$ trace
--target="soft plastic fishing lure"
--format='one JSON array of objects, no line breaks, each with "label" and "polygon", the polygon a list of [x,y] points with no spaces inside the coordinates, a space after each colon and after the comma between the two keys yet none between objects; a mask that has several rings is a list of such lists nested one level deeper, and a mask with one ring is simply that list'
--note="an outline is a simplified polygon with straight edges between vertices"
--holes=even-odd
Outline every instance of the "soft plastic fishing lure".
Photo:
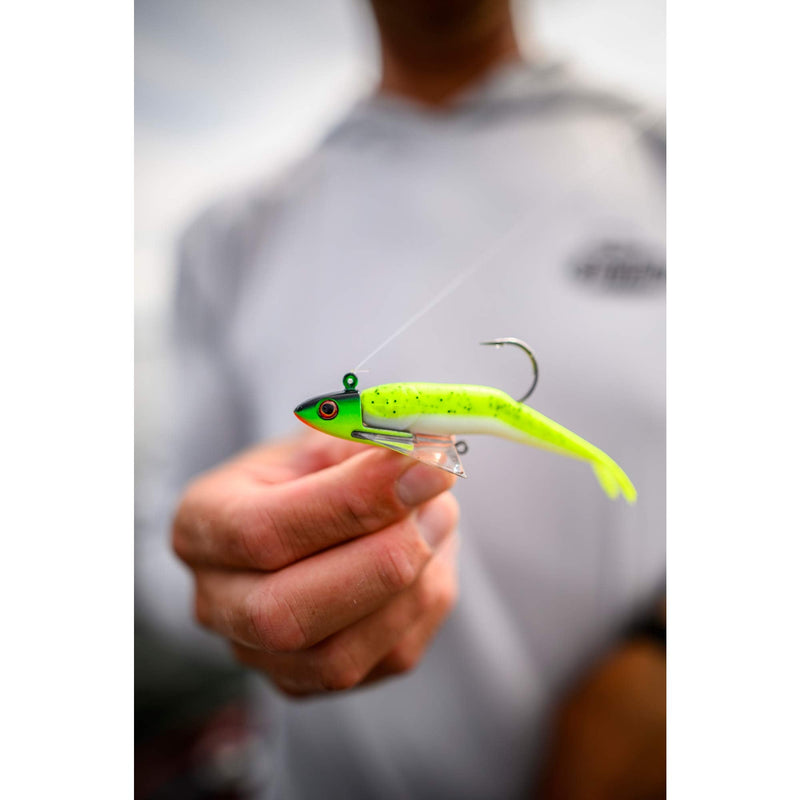
[{"label": "soft plastic fishing lure", "polygon": [[455,435],[474,434],[494,435],[589,462],[608,497],[615,498],[621,493],[630,504],[636,501],[636,490],[624,471],[603,451],[523,403],[535,388],[538,378],[538,365],[529,347],[519,339],[505,338],[482,343],[489,345],[512,344],[524,350],[530,357],[534,372],[533,385],[519,401],[492,387],[455,384],[409,383],[384,384],[359,392],[357,388],[358,378],[351,372],[343,377],[344,391],[312,398],[297,406],[294,413],[303,422],[313,428],[337,437],[389,448],[451,472],[461,477],[466,477],[459,455],[466,452],[466,443],[456,440]]}]

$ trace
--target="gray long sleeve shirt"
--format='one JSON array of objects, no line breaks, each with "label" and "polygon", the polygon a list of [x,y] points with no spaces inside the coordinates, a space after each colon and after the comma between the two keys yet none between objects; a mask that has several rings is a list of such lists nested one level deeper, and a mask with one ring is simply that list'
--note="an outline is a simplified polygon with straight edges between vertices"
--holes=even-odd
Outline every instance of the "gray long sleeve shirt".
[{"label": "gray long sleeve shirt", "polygon": [[520,394],[530,381],[529,369],[520,354],[478,347],[478,341],[514,335],[533,345],[542,373],[530,404],[608,452],[628,473],[640,492],[637,506],[607,500],[587,465],[501,440],[473,436],[465,464],[470,477],[455,489],[461,508],[460,602],[414,673],[370,688],[300,703],[285,701],[260,680],[255,691],[277,734],[271,791],[280,798],[504,798],[520,796],[538,762],[548,714],[559,693],[659,586],[665,571],[665,394],[664,145],[656,129],[628,102],[582,83],[559,65],[506,66],[446,112],[425,111],[402,100],[374,97],[357,106],[319,148],[275,185],[255,188],[214,207],[193,225],[183,239],[175,312],[177,369],[170,453],[141,563],[143,602],[156,619],[202,644],[191,623],[190,580],[168,551],[166,520],[180,488],[191,476],[247,445],[297,429],[291,410],[302,399],[341,386],[341,377],[455,277],[477,265],[448,297],[369,361],[361,386],[408,380],[488,384]]}]

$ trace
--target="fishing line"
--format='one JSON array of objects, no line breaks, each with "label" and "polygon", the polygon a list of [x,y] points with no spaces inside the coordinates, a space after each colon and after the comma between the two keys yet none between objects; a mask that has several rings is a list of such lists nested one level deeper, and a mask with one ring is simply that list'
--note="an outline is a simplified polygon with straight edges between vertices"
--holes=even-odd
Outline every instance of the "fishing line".
[{"label": "fishing line", "polygon": [[[498,253],[518,234],[525,230],[528,223],[535,221],[541,226],[543,217],[538,216],[533,220],[534,213],[542,210],[537,206],[522,213],[515,223],[503,234],[469,266],[448,282],[423,306],[396,329],[391,335],[360,361],[353,371],[360,371],[376,355],[452,294],[467,280],[490,264]],[[631,143],[615,156],[610,157],[595,170],[582,178],[584,182],[602,177],[614,163],[629,153],[635,144],[655,127],[663,122],[661,115],[654,115],[652,119],[641,126],[634,135]],[[569,190],[565,199],[548,207],[551,212],[567,204],[572,197],[578,194],[580,187],[575,186],[574,190]]]},{"label": "fishing line", "polygon": [[490,248],[486,251],[471,265],[444,285],[437,294],[409,318],[375,349],[362,360],[356,367],[354,371],[358,371],[373,357],[412,326],[421,318],[459,288],[461,284],[491,261],[494,257],[523,226],[529,214],[525,214],[523,218],[518,220],[513,226],[498,238]]}]

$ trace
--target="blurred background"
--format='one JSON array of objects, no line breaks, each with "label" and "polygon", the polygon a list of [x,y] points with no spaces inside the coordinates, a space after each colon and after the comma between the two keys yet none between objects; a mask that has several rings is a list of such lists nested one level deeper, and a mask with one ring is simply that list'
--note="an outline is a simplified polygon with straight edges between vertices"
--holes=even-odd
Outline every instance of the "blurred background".
[{"label": "blurred background", "polygon": [[[148,471],[159,456],[159,423],[166,366],[166,324],[173,283],[175,243],[187,222],[215,198],[255,179],[276,175],[313,146],[359,97],[368,92],[377,78],[377,48],[370,18],[361,0],[225,0],[135,0],[136,141],[135,254],[136,483],[137,509],[146,500]],[[136,613],[136,797],[244,797],[260,777],[251,771],[248,753],[258,745],[258,733],[249,726],[243,699],[243,677],[233,663],[229,670],[200,662],[164,638]],[[516,21],[524,47],[538,47],[570,60],[595,78],[658,107],[665,99],[665,0],[527,0],[516,5]]]}]

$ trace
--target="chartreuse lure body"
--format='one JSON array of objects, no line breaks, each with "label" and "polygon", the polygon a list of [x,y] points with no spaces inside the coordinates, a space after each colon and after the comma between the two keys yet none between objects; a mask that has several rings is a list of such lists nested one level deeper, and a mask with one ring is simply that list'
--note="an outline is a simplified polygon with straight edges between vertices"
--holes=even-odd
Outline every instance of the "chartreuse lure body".
[{"label": "chartreuse lure body", "polygon": [[[356,375],[349,373],[344,377],[344,391],[312,398],[295,408],[296,416],[311,427],[340,438],[386,447],[411,456],[464,477],[465,473],[459,455],[466,451],[464,443],[456,441],[455,436],[467,434],[486,434],[500,437],[588,462],[592,467],[600,484],[609,497],[615,498],[621,493],[630,504],[636,500],[636,490],[624,471],[604,452],[562,426],[496,388],[472,385],[423,383],[398,383],[382,385],[358,392]],[[527,351],[534,366],[535,378],[527,397],[535,387],[538,368],[530,350],[520,340],[502,339],[489,344],[516,344]]]}]

